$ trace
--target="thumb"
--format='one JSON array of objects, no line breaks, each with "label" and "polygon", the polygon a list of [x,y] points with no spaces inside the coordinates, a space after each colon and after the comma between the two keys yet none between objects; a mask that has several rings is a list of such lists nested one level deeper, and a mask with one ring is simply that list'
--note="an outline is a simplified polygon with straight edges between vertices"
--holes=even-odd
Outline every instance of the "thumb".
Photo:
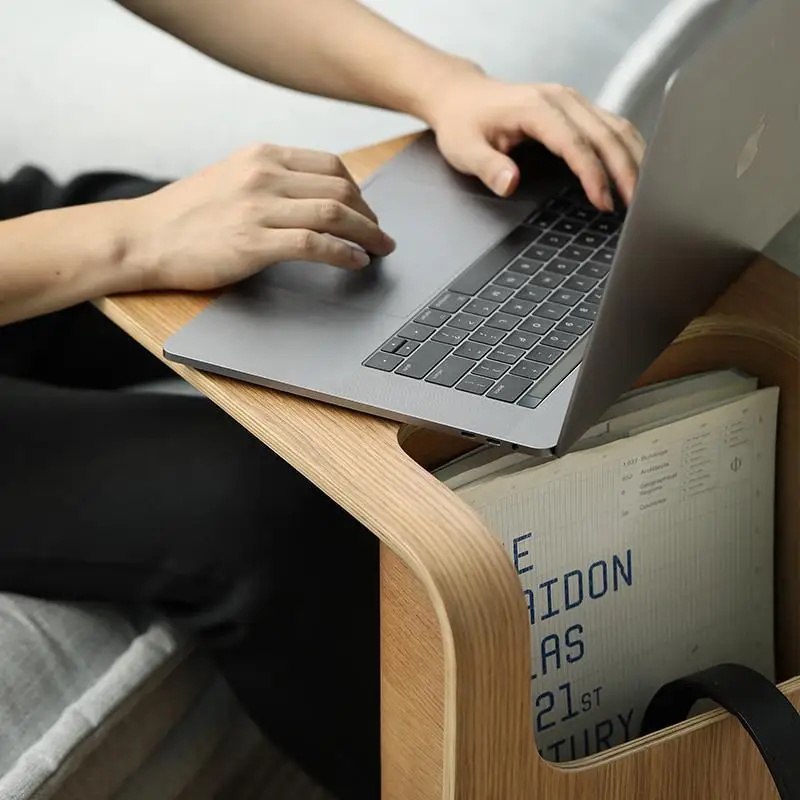
[{"label": "thumb", "polygon": [[486,186],[498,196],[506,197],[512,194],[519,182],[519,169],[513,160],[508,156],[497,150],[485,139],[481,137],[470,140],[461,148],[462,152],[460,159],[467,171],[481,179]]}]

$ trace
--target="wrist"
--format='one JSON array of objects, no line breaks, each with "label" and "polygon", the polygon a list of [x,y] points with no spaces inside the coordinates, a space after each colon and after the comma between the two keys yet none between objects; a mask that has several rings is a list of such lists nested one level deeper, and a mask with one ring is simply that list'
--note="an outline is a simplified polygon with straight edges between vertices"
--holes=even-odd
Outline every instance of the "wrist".
[{"label": "wrist", "polygon": [[117,263],[119,283],[126,288],[118,289],[116,293],[155,291],[164,288],[163,283],[160,278],[160,261],[152,234],[152,226],[149,222],[149,195],[140,198],[118,201],[118,218],[117,237],[119,257]]},{"label": "wrist", "polygon": [[419,119],[429,127],[435,128],[439,109],[446,103],[446,99],[457,87],[474,82],[483,82],[488,78],[479,64],[454,56],[444,56],[437,64],[424,67],[411,77],[409,83],[413,88],[409,93],[406,107],[398,109]]}]

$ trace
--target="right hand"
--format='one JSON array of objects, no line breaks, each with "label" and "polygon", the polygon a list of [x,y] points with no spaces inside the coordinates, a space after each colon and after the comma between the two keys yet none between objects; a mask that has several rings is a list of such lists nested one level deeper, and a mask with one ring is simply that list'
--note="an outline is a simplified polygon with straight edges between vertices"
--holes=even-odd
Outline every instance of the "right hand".
[{"label": "right hand", "polygon": [[152,194],[128,201],[133,232],[129,255],[143,270],[143,283],[147,289],[212,290],[244,279],[277,262],[295,260],[313,261],[348,269],[359,269],[369,264],[369,255],[384,256],[393,251],[396,243],[380,229],[376,216],[363,199],[360,191],[339,157],[319,152],[260,144],[244,150],[192,176],[169,185]]}]

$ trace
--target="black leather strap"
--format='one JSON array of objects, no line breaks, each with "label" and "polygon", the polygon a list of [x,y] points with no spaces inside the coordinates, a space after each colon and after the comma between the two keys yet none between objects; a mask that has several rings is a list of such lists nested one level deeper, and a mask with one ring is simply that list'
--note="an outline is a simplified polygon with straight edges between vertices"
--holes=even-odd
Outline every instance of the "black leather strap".
[{"label": "black leather strap", "polygon": [[760,751],[773,778],[782,800],[798,800],[800,796],[800,716],[786,697],[776,686],[758,672],[739,664],[721,664],[664,685],[653,697],[644,714],[641,729],[643,735],[685,720],[696,700],[711,699],[737,717]]}]

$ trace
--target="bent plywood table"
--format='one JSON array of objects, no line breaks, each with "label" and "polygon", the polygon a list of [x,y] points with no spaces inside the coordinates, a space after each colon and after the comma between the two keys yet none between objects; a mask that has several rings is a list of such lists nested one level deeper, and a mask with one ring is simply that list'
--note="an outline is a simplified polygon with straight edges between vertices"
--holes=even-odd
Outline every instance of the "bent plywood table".
[{"label": "bent plywood table", "polygon": [[[542,761],[534,743],[530,693],[530,628],[517,577],[501,546],[479,517],[426,470],[469,447],[465,442],[172,364],[174,370],[360,520],[381,542],[382,708],[383,800],[590,800],[704,798],[752,800],[777,796],[757,750],[733,718],[718,710],[567,766]],[[781,387],[776,560],[778,664],[782,690],[800,705],[800,647],[800,280],[772,263],[760,258],[705,316],[695,321],[643,377],[644,383],[709,369],[736,366]],[[97,302],[103,312],[158,357],[164,341],[208,304],[211,295],[172,293],[113,297]],[[409,141],[397,140],[350,154],[345,160],[356,178],[361,180]]]}]

